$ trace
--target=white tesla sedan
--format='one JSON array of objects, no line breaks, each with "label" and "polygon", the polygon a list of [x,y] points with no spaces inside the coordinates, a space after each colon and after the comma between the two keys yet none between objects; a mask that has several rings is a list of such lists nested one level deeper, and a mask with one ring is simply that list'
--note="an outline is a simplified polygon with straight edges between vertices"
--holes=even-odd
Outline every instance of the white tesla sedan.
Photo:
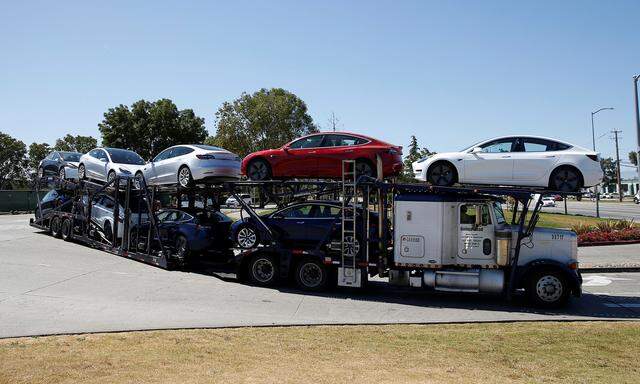
[{"label": "white tesla sedan", "polygon": [[113,180],[116,176],[132,176],[144,166],[145,162],[138,154],[132,151],[128,150],[113,148],[96,148],[80,157],[78,168],[78,175],[79,179],[92,179],[105,182]]},{"label": "white tesla sedan", "polygon": [[455,183],[523,186],[548,188],[555,191],[570,192],[578,191],[582,188],[597,185],[602,181],[603,177],[599,153],[558,140],[534,136],[509,136],[495,138],[477,143],[458,152],[440,153],[414,162],[412,166],[415,178],[438,186],[449,186]]},{"label": "white tesla sedan", "polygon": [[136,177],[143,176],[147,184],[151,185],[172,184],[177,184],[182,187],[187,187],[198,181],[217,180],[234,180],[240,177],[241,158],[235,154],[219,147],[197,144],[192,145],[178,145],[165,149],[136,173]]}]

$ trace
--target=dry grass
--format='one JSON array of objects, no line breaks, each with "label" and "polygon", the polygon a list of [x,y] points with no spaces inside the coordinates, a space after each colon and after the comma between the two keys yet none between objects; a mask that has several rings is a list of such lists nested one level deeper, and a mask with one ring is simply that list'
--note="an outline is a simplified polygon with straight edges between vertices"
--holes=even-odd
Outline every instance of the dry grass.
[{"label": "dry grass", "polygon": [[176,382],[195,383],[215,382],[224,383],[395,383],[404,382],[427,383],[510,383],[515,382],[640,383],[640,323],[526,323],[504,324],[361,326],[337,327],[248,328],[238,329],[165,331],[28,338],[0,340],[0,383],[129,383]]}]

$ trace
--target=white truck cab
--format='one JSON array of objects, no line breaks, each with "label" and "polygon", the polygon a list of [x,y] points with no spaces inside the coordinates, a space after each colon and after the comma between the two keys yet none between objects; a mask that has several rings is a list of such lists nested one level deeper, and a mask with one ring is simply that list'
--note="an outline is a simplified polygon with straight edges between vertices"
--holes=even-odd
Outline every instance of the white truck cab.
[{"label": "white truck cab", "polygon": [[394,196],[394,246],[393,265],[390,280],[408,281],[410,285],[444,291],[498,293],[504,292],[511,274],[515,273],[516,287],[525,289],[536,303],[547,306],[561,305],[572,292],[579,295],[581,279],[577,269],[577,235],[569,230],[545,228],[535,228],[529,237],[522,241],[517,264],[517,268],[513,268],[514,253],[518,239],[519,226],[507,224],[500,201],[492,198],[464,198],[459,195],[433,194],[407,194]]}]

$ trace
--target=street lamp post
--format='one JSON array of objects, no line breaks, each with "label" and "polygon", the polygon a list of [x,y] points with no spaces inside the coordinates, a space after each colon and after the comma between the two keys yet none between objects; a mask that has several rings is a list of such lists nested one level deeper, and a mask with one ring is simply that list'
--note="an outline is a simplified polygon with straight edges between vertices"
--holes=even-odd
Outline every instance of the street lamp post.
[{"label": "street lamp post", "polygon": [[[596,150],[595,137],[594,116],[598,113],[604,110],[614,110],[614,108],[612,107],[604,107],[606,108],[601,108],[595,111],[591,112],[591,116],[592,136],[592,147],[595,152]],[[596,197],[596,216],[600,218],[599,203],[599,194],[598,187],[597,184],[594,188],[594,190]]]},{"label": "street lamp post", "polygon": [[638,147],[636,153],[637,151],[637,170],[639,180],[640,178],[640,117],[638,97],[638,80],[640,79],[640,75],[633,76],[634,86],[635,113],[636,126],[637,132],[637,143]]}]

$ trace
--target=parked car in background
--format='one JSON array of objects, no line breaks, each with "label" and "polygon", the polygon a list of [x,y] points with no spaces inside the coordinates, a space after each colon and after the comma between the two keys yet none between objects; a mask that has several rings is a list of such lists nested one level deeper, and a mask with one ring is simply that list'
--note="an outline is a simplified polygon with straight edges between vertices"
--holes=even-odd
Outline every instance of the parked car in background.
[{"label": "parked car in background", "polygon": [[634,195],[633,200],[635,204],[640,204],[640,191],[639,191]]},{"label": "parked car in background", "polygon": [[[240,207],[240,204],[236,198],[232,195],[227,198],[225,202],[225,206],[232,208],[236,208]],[[251,196],[248,194],[239,194],[240,199],[249,205],[252,205],[253,203]]]},{"label": "parked car in background", "polygon": [[[178,257],[184,260],[191,255],[212,253],[217,254],[228,254],[231,243],[229,236],[229,231],[233,220],[219,211],[195,208],[197,209],[164,209],[159,211],[156,216],[158,220],[158,228],[162,244],[173,246]],[[148,222],[140,226],[136,226],[132,231],[132,243],[141,250],[146,248],[146,237],[148,233]]]},{"label": "parked car in background", "polygon": [[600,197],[602,199],[612,199],[613,197],[614,196],[610,193],[602,193]]},{"label": "parked car in background", "polygon": [[77,152],[57,151],[53,151],[47,155],[44,159],[40,161],[38,168],[38,177],[42,177],[48,175],[54,175],[58,176],[62,179],[78,179],[77,171],[79,160],[82,154]]},{"label": "parked car in background", "polygon": [[556,201],[563,201],[563,197],[560,195],[557,194],[552,196],[555,202]]},{"label": "parked car in background", "polygon": [[542,198],[542,206],[545,207],[555,207],[556,205],[554,197],[546,196]]},{"label": "parked car in background", "polygon": [[413,171],[416,179],[440,186],[450,186],[456,183],[473,184],[508,185],[536,187],[542,187],[561,192],[574,192],[601,183],[603,176],[599,153],[558,140],[535,136],[505,136],[479,142],[458,152],[441,153],[413,162]]},{"label": "parked car in background", "polygon": [[240,171],[241,161],[240,157],[233,153],[221,148],[208,145],[195,144],[191,145],[177,145],[166,149],[161,152],[153,159],[136,172],[136,177],[143,176],[148,185],[176,184],[182,187],[188,187],[195,182],[213,180],[234,180],[240,178]]},{"label": "parked car in background", "polygon": [[96,148],[80,157],[78,168],[78,177],[81,179],[91,179],[104,182],[108,182],[112,180],[117,176],[128,176],[133,177],[137,172],[141,170],[145,163],[143,159],[135,152],[128,150],[113,148]]},{"label": "parked car in background", "polygon": [[342,160],[355,160],[358,175],[376,176],[376,158],[379,154],[382,161],[382,171],[384,177],[396,176],[402,171],[402,147],[386,143],[363,135],[343,132],[330,132],[313,134],[297,139],[278,149],[271,149],[257,152],[247,155],[242,161],[242,172],[251,180],[262,180],[284,178],[342,178]]},{"label": "parked car in background", "polygon": [[[281,242],[284,246],[302,248],[313,247],[323,240],[340,240],[341,212],[341,203],[336,201],[324,201],[308,201],[291,205],[272,213],[261,215],[261,219]],[[262,243],[267,238],[267,234],[252,217],[245,217],[244,219],[234,222],[231,228],[231,238],[240,248],[247,249],[253,248]],[[376,238],[377,230],[376,214],[371,213],[370,228],[372,238]],[[361,226],[362,210],[359,208],[356,218],[356,225]]]}]

